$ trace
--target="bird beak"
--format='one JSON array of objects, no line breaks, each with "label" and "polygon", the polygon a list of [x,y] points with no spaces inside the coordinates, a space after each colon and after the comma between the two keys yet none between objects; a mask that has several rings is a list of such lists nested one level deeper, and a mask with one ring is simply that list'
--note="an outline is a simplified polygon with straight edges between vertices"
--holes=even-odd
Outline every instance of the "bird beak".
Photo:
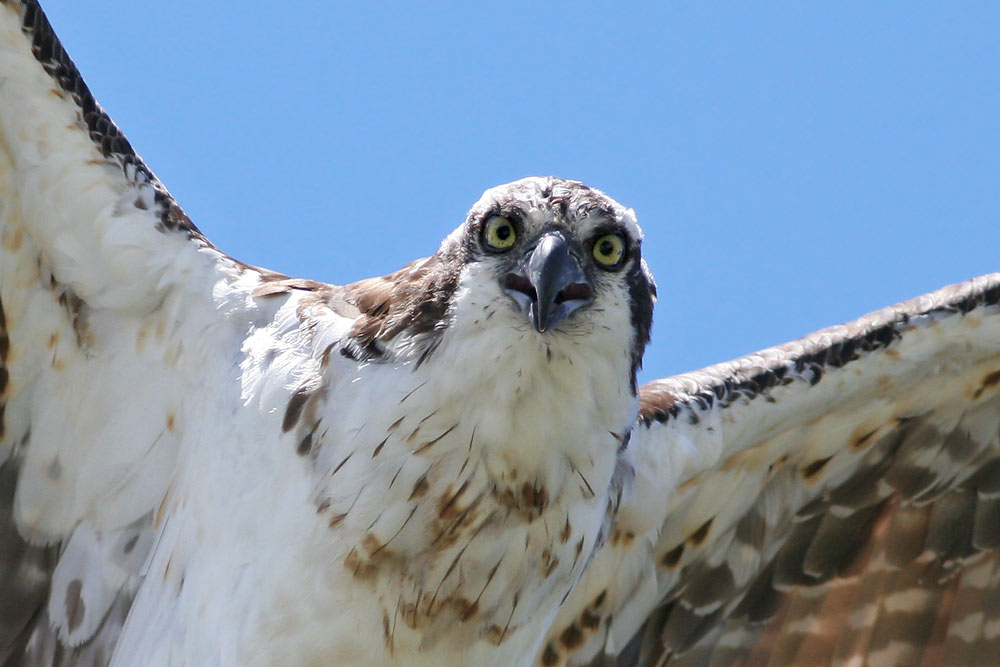
[{"label": "bird beak", "polygon": [[571,252],[569,243],[561,233],[548,233],[543,235],[527,259],[501,280],[501,287],[515,302],[523,314],[531,321],[538,332],[544,332],[563,323],[576,309],[593,302],[593,293],[589,282],[578,261]]}]

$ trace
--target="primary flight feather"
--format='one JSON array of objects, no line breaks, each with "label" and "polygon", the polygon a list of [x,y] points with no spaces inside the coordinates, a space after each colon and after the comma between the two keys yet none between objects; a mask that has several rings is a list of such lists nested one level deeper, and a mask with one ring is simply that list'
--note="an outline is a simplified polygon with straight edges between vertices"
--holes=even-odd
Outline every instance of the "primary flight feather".
[{"label": "primary flight feather", "polygon": [[636,376],[649,335],[656,287],[641,257],[642,234],[632,211],[580,182],[532,177],[488,190],[435,254],[384,277],[338,286],[287,277],[241,263],[216,249],[191,222],[94,99],[35,1],[0,0],[0,601],[0,653],[6,664],[545,664],[989,664],[1000,636],[995,551],[1000,541],[1000,275],[979,278],[729,363],[637,387]]}]

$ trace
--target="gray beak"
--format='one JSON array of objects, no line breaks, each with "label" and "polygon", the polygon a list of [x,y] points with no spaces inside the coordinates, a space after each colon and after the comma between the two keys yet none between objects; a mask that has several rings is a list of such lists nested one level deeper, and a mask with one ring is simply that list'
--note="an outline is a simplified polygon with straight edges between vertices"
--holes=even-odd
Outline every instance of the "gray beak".
[{"label": "gray beak", "polygon": [[524,262],[501,280],[501,285],[506,293],[514,300],[523,314],[531,321],[538,332],[544,332],[562,323],[577,309],[594,301],[590,284],[570,250],[570,244],[560,233],[544,234],[531,253]]}]

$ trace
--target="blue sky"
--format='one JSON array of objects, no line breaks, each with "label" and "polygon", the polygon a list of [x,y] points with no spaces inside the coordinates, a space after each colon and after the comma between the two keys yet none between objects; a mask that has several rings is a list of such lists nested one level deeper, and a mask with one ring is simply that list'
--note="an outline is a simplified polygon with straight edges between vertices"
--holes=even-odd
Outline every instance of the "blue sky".
[{"label": "blue sky", "polygon": [[775,344],[955,281],[1000,269],[1000,11],[998,3],[635,3],[455,3],[391,4],[190,2],[154,3],[50,0],[42,4],[93,91],[196,223],[220,248],[243,260],[294,275],[341,283],[392,271],[414,258],[431,254],[485,188],[528,175],[556,175],[585,181],[635,209],[647,235],[643,251],[659,283],[660,299],[643,379],[690,370]]}]

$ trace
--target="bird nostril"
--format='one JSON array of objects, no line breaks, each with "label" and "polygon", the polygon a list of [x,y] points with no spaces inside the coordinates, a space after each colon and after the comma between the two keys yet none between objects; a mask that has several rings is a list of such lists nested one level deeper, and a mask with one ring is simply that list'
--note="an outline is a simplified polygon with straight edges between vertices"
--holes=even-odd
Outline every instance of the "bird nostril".
[{"label": "bird nostril", "polygon": [[535,288],[527,278],[521,275],[514,273],[508,273],[503,280],[503,286],[504,288],[520,292],[528,296],[533,301],[537,301],[537,293]]},{"label": "bird nostril", "polygon": [[585,283],[571,283],[562,289],[555,297],[555,303],[560,304],[567,301],[576,300],[590,300],[592,297],[592,291],[589,285]]}]

